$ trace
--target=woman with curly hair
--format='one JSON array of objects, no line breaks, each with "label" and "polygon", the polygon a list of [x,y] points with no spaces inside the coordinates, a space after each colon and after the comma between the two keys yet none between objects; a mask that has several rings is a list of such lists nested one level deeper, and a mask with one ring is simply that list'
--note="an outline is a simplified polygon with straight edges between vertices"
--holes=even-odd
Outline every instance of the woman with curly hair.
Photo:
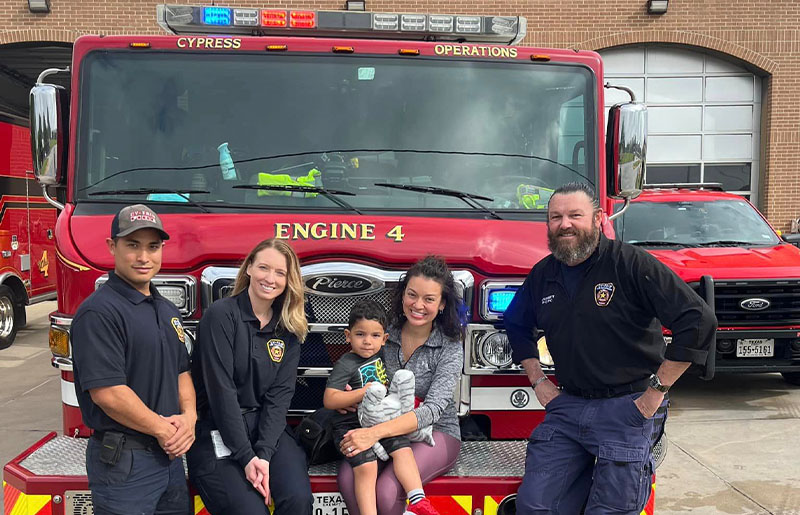
[{"label": "woman with curly hair", "polygon": [[[390,377],[399,369],[411,370],[415,376],[415,395],[420,404],[412,411],[373,427],[350,430],[343,439],[339,448],[345,456],[353,456],[371,447],[377,440],[406,434],[427,426],[433,425],[434,447],[424,443],[412,443],[412,449],[423,485],[446,472],[456,463],[461,445],[459,423],[453,395],[463,364],[463,348],[464,328],[460,316],[462,304],[452,276],[444,260],[436,256],[427,256],[412,266],[399,283],[390,306],[389,338],[384,348],[384,357]],[[405,511],[406,493],[397,478],[391,462],[382,463],[377,482],[377,508],[380,515],[399,515]],[[355,496],[353,470],[345,460],[339,468],[338,484],[350,514],[359,515]]]},{"label": "woman with curly hair", "polygon": [[270,498],[274,499],[276,515],[311,514],[313,502],[304,453],[286,427],[286,414],[294,392],[300,353],[300,344],[306,337],[308,326],[304,312],[303,286],[298,259],[291,247],[283,241],[273,239],[260,242],[248,255],[240,267],[231,296],[214,302],[206,311],[200,323],[192,368],[192,375],[197,393],[197,440],[188,455],[189,476],[211,514],[268,514]]}]

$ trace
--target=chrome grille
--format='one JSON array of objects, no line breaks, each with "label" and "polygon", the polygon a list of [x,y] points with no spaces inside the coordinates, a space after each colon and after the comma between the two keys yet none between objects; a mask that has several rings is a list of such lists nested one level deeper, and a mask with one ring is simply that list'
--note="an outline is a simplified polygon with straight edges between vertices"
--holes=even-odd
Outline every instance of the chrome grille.
[{"label": "chrome grille", "polygon": [[[720,326],[767,326],[796,324],[800,323],[800,279],[782,279],[778,280],[738,280],[714,281],[715,312]],[[769,306],[762,310],[756,311],[745,310],[741,305],[742,301],[754,298],[763,299],[769,301]],[[697,283],[693,283],[692,285],[697,291]]]},{"label": "chrome grille", "polygon": [[392,294],[396,283],[388,283],[384,290],[363,295],[334,296],[326,295],[306,294],[306,312],[309,323],[332,324],[347,324],[348,319],[351,309],[358,301],[365,300],[374,300],[383,306],[388,310]]}]

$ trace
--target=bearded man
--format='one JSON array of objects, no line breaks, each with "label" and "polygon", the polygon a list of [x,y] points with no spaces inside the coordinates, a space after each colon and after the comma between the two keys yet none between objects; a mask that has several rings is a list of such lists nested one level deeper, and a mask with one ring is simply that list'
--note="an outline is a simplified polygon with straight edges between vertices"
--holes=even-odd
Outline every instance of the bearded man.
[{"label": "bearded man", "polygon": [[[607,238],[600,232],[602,216],[593,190],[584,183],[571,183],[556,189],[548,204],[548,244],[551,254],[534,266],[503,317],[515,362],[522,365],[546,414],[543,422],[534,429],[528,443],[524,478],[517,494],[516,509],[519,515],[560,513],[611,514],[640,514],[648,498],[653,467],[651,450],[657,410],[665,416],[665,393],[691,364],[704,365],[714,339],[717,318],[703,300],[683,281],[644,250]],[[540,331],[545,334],[554,363],[558,388],[541,370],[536,342]],[[667,347],[662,334],[662,325],[672,331],[672,341]]]}]

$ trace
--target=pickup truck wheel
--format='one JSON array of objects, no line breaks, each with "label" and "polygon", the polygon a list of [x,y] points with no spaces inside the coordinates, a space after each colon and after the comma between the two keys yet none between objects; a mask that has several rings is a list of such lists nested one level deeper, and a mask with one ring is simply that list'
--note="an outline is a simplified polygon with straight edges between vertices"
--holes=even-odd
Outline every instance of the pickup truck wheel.
[{"label": "pickup truck wheel", "polygon": [[0,285],[0,349],[4,349],[8,347],[14,342],[19,326],[19,322],[15,308],[15,300],[14,295],[11,289],[4,285]]},{"label": "pickup truck wheel", "polygon": [[800,386],[800,372],[781,372],[782,375],[785,381],[793,385]]}]

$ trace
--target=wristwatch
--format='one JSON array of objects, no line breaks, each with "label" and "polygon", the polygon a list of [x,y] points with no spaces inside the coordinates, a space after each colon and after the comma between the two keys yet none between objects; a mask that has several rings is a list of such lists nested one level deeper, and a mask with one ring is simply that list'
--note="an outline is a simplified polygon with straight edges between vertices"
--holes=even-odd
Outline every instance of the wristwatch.
[{"label": "wristwatch", "polygon": [[651,374],[649,378],[648,386],[660,392],[665,393],[669,390],[671,385],[663,385],[659,378],[656,374]]}]

